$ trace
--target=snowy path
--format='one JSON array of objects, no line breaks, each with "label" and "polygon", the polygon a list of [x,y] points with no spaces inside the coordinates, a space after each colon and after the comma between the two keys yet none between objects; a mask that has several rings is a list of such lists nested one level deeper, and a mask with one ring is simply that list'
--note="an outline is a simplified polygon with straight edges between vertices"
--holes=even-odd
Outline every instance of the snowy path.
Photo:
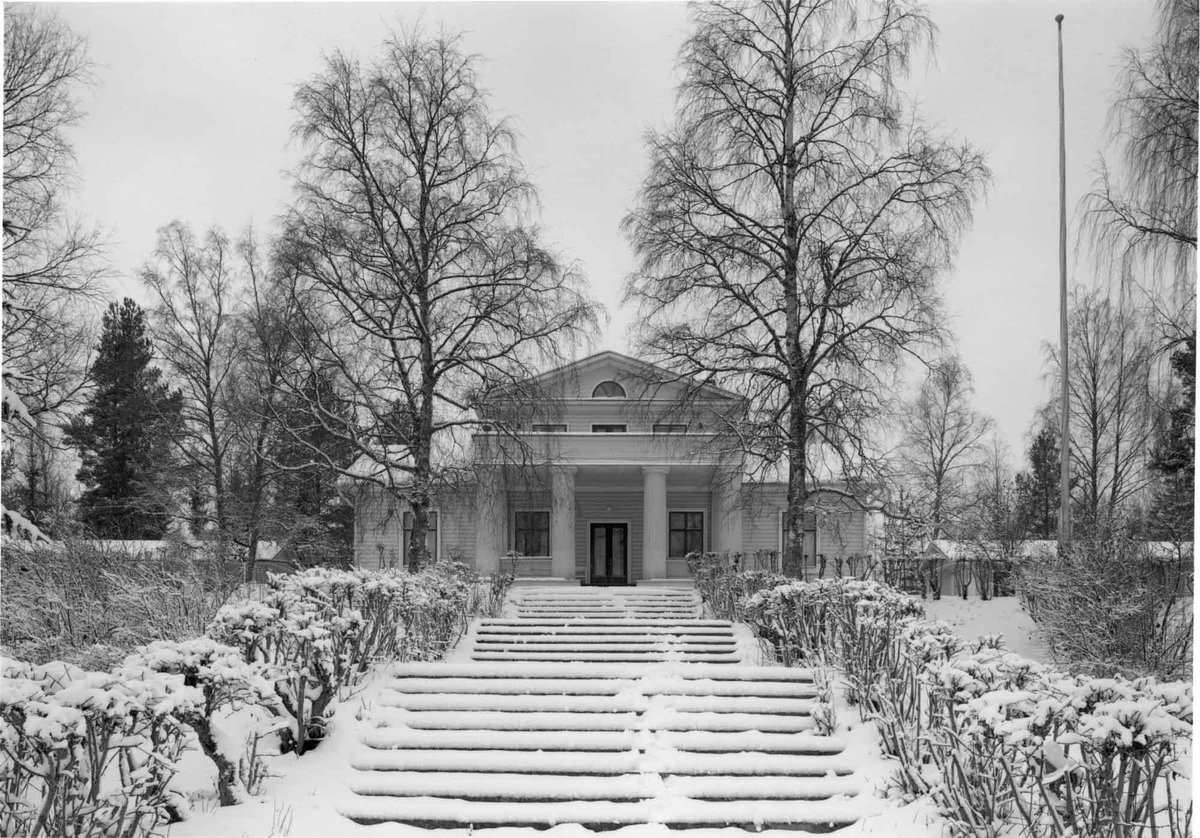
[{"label": "snowy path", "polygon": [[702,618],[698,596],[687,587],[608,589],[517,588],[505,617],[480,621],[446,662],[398,665],[366,719],[359,749],[352,756],[351,796],[338,801],[339,812],[361,824],[397,822],[426,827],[544,827],[572,823],[593,829],[652,823],[681,827],[777,827],[825,832],[856,821],[862,784],[840,738],[816,734],[811,714],[817,692],[806,670],[756,666],[744,627]]}]

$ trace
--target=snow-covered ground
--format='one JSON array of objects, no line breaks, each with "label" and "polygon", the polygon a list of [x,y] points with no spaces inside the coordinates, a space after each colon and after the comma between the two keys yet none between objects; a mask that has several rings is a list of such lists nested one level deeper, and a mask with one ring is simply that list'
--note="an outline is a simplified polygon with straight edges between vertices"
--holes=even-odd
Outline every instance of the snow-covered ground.
[{"label": "snow-covered ground", "polygon": [[926,599],[923,603],[928,619],[949,623],[964,640],[972,641],[984,635],[1003,634],[1007,649],[1019,655],[1046,664],[1054,664],[1049,648],[1038,634],[1035,622],[1021,607],[1019,597],[998,597],[987,601],[974,597],[965,600],[960,597],[944,597],[939,600]]}]

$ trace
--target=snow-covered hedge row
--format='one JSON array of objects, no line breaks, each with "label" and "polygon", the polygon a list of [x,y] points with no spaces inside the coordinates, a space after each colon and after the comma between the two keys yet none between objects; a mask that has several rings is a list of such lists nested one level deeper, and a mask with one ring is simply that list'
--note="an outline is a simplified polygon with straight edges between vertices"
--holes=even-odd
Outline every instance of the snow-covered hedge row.
[{"label": "snow-covered hedge row", "polygon": [[191,736],[180,717],[197,711],[204,703],[202,691],[171,678],[128,679],[115,674],[86,672],[68,664],[51,663],[35,667],[14,660],[0,661],[0,785],[4,798],[0,811],[0,834],[31,836],[144,836],[169,815],[173,798],[168,788],[175,762]]},{"label": "snow-covered hedge row", "polygon": [[439,564],[421,572],[313,569],[296,575],[272,577],[264,596],[223,605],[203,637],[182,641],[160,640],[137,649],[111,672],[88,672],[60,661],[39,666],[3,659],[0,688],[0,835],[144,836],[182,815],[183,808],[167,788],[182,750],[195,744],[215,764],[221,804],[237,802],[244,795],[239,770],[241,744],[222,734],[220,723],[231,712],[249,707],[271,728],[285,721],[283,747],[302,753],[320,740],[338,699],[373,665],[387,660],[429,660],[438,658],[458,639],[473,615],[498,608],[511,577],[486,586],[465,566]]},{"label": "snow-covered hedge row", "polygon": [[[961,835],[1111,836],[1190,835],[1190,764],[1193,692],[1189,682],[1164,683],[1151,679],[1097,678],[1065,674],[1004,651],[997,635],[968,646],[946,624],[924,621],[921,601],[876,582],[829,580],[810,583],[786,582],[749,594],[736,606],[739,614],[784,664],[823,662],[840,668],[846,677],[848,699],[857,704],[863,717],[876,720],[885,751],[899,761],[895,784],[907,795],[931,795]],[[757,578],[731,573],[713,586],[737,591]]]},{"label": "snow-covered hedge row", "polygon": [[282,709],[293,721],[286,747],[301,753],[323,737],[325,725],[334,711],[339,691],[354,684],[372,664],[386,660],[430,660],[440,658],[465,630],[471,617],[489,604],[479,592],[479,580],[465,566],[439,562],[420,572],[314,569],[290,576],[272,576],[266,593],[260,600],[245,600],[224,606],[216,615],[207,633],[215,639],[240,649],[246,663],[261,663],[274,673],[275,694]]}]

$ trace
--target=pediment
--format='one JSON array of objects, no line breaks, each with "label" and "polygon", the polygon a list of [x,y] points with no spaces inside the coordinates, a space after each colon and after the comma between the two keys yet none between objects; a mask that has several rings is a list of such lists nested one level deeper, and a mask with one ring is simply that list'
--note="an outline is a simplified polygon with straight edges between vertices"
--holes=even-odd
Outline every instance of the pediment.
[{"label": "pediment", "polygon": [[[722,388],[683,377],[664,368],[614,351],[605,351],[532,377],[527,383],[545,392],[550,397],[562,399],[620,398],[623,391],[626,399],[642,401],[657,401],[708,400],[725,402],[736,401],[740,398],[735,394]],[[616,388],[605,382],[615,382]]]}]

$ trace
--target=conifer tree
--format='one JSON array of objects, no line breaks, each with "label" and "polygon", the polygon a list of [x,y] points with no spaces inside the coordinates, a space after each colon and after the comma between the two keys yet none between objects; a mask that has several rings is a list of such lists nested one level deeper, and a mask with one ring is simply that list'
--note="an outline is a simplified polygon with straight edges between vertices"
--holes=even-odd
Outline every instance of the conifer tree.
[{"label": "conifer tree", "polygon": [[67,426],[67,439],[78,448],[83,462],[76,476],[86,488],[79,501],[79,519],[99,537],[137,539],[161,537],[168,522],[169,476],[172,472],[172,435],[180,431],[181,395],[161,381],[162,372],[152,365],[153,349],[145,331],[145,313],[131,298],[119,303],[110,304],[103,318],[102,332],[91,374],[93,389],[84,411]]},{"label": "conifer tree", "polygon": [[1161,479],[1151,511],[1151,528],[1158,537],[1183,540],[1191,540],[1194,524],[1195,473],[1195,388],[1196,346],[1195,337],[1191,336],[1171,357],[1172,368],[1183,388],[1177,402],[1170,411],[1168,421],[1152,454],[1150,466]]},{"label": "conifer tree", "polygon": [[1032,441],[1027,453],[1029,466],[1027,471],[1018,474],[1016,480],[1019,508],[1029,537],[1039,539],[1052,539],[1056,537],[1058,514],[1059,488],[1059,448],[1056,433],[1050,426],[1043,426]]}]

